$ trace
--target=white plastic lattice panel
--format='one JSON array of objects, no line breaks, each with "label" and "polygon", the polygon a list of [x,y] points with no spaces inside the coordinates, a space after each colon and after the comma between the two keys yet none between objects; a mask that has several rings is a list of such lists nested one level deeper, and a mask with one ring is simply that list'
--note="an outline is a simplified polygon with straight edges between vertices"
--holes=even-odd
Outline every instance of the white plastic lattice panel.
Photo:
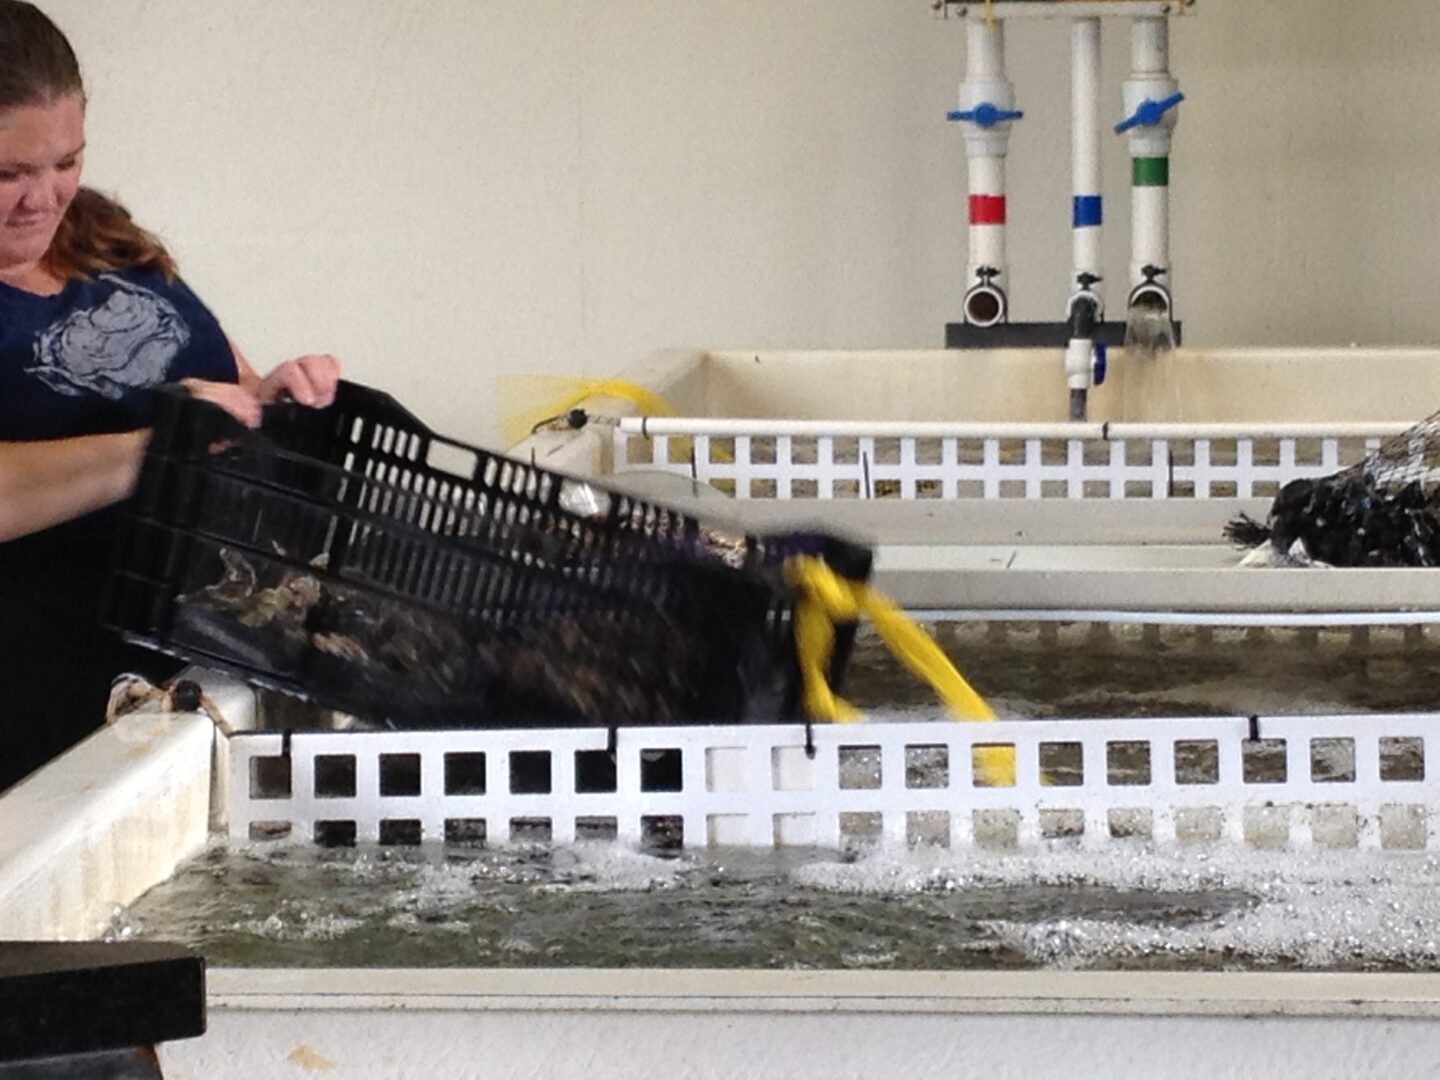
[{"label": "white plastic lattice panel", "polygon": [[1266,429],[1130,424],[1030,425],[876,425],[805,422],[736,421],[728,432],[724,421],[626,421],[615,428],[615,472],[662,471],[690,477],[741,499],[936,498],[1030,499],[1271,497],[1290,479],[1328,475],[1360,461],[1404,425],[1375,425],[1330,432],[1318,426]]},{"label": "white plastic lattice panel", "polygon": [[[1437,716],[1374,716],[911,723],[817,727],[813,757],[806,754],[804,729],[796,725],[621,729],[611,753],[604,730],[245,734],[231,738],[231,837],[410,844],[433,840],[548,840],[561,843],[594,836],[638,844],[661,836],[671,844],[767,846],[926,843],[954,847],[1026,847],[1044,839],[1066,839],[1091,848],[1140,835],[1161,844],[1212,841],[1271,847],[1436,848],[1440,817],[1440,737],[1430,738]],[[987,786],[976,748],[1013,747],[1016,769],[1014,786]]]}]

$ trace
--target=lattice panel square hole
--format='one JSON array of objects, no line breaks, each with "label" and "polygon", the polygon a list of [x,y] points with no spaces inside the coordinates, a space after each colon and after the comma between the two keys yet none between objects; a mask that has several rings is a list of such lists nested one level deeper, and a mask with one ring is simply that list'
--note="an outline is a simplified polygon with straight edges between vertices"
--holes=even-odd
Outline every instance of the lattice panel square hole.
[{"label": "lattice panel square hole", "polygon": [[510,774],[510,789],[513,794],[548,794],[552,791],[551,754],[547,751],[514,751],[509,754]]},{"label": "lattice panel square hole", "polygon": [[748,816],[741,814],[716,814],[707,816],[707,839],[710,847],[739,846],[747,843]]},{"label": "lattice panel square hole", "polygon": [[419,754],[402,753],[398,754],[380,754],[379,759],[379,783],[381,796],[394,797],[413,797],[421,795],[421,758]]},{"label": "lattice panel square hole", "polygon": [[879,843],[883,835],[883,815],[878,812],[842,812],[838,815],[841,838],[846,845]]},{"label": "lattice panel square hole", "polygon": [[1380,836],[1382,848],[1392,850],[1424,850],[1427,845],[1427,817],[1425,807],[1420,805],[1388,804],[1380,808]]},{"label": "lattice panel square hole", "polygon": [[746,749],[738,747],[714,747],[706,749],[706,786],[708,791],[716,793],[738,793],[748,790],[745,766],[746,762]]},{"label": "lattice panel square hole", "polygon": [[950,847],[951,824],[949,811],[914,811],[906,814],[906,841],[909,846]]},{"label": "lattice panel square hole", "polygon": [[680,792],[683,788],[683,754],[679,748],[653,748],[640,751],[640,772],[641,790],[647,792]]},{"label": "lattice panel square hole", "polygon": [[614,793],[617,789],[617,769],[614,757],[610,752],[603,750],[583,750],[575,752],[575,791],[579,794]]},{"label": "lattice panel square hole", "polygon": [[1016,753],[1014,744],[975,744],[971,749],[971,774],[973,786],[981,788],[1002,787],[1015,787]]},{"label": "lattice panel square hole", "polygon": [[1419,737],[1381,737],[1379,741],[1380,767],[1380,779],[1385,782],[1419,782],[1425,779],[1424,739]]},{"label": "lattice panel square hole", "polygon": [[582,816],[575,819],[575,834],[577,841],[614,841],[618,835],[618,822],[614,816]]},{"label": "lattice panel square hole", "polygon": [[1051,808],[1040,810],[1038,825],[1041,837],[1049,840],[1077,838],[1084,834],[1085,826],[1084,811],[1077,809],[1064,809]]},{"label": "lattice panel square hole", "polygon": [[1107,784],[1114,786],[1144,786],[1151,784],[1151,745],[1144,741],[1116,741],[1106,743],[1107,765]]},{"label": "lattice panel square hole", "polygon": [[385,819],[379,823],[379,844],[386,846],[418,846],[422,841],[422,823],[417,819]]},{"label": "lattice panel square hole", "polygon": [[815,841],[815,815],[806,813],[798,814],[774,814],[772,821],[773,839],[776,846],[783,847],[797,847],[813,845]]},{"label": "lattice panel square hole", "polygon": [[1018,810],[1001,808],[974,809],[972,816],[974,844],[978,848],[988,850],[1017,850],[1019,843],[1020,814]]},{"label": "lattice panel square hole", "polygon": [[1225,812],[1221,807],[1185,807],[1176,809],[1174,818],[1175,822],[1176,840],[1181,844],[1217,843],[1223,835]]},{"label": "lattice panel square hole", "polygon": [[314,766],[314,793],[317,798],[354,798],[356,794],[356,764],[354,755],[316,755],[313,760]]},{"label": "lattice panel square hole", "polygon": [[1114,839],[1152,839],[1154,831],[1154,812],[1148,808],[1111,808],[1107,814],[1107,823],[1110,836]]},{"label": "lattice panel square hole", "polygon": [[641,842],[643,846],[656,849],[678,849],[684,846],[684,824],[683,817],[676,815],[647,815],[641,817]]},{"label": "lattice panel square hole", "polygon": [[1039,764],[1042,780],[1047,786],[1060,787],[1081,786],[1084,782],[1083,744],[1076,742],[1046,742],[1039,745]]},{"label": "lattice panel square hole", "polygon": [[879,789],[882,785],[882,759],[880,746],[841,746],[838,751],[839,771],[839,787],[846,790],[867,789]]},{"label": "lattice panel square hole", "polygon": [[771,754],[772,780],[773,789],[777,791],[815,791],[817,778],[816,760],[807,755],[803,747],[774,747]]},{"label": "lattice panel square hole", "polygon": [[1311,738],[1310,743],[1310,773],[1312,781],[1328,783],[1354,783],[1356,775],[1355,740],[1350,738]]},{"label": "lattice panel square hole", "polygon": [[352,846],[356,845],[357,831],[356,821],[351,820],[323,820],[314,822],[313,833],[315,843],[321,846],[330,847]]},{"label": "lattice panel square hole", "polygon": [[1243,832],[1245,841],[1256,848],[1267,849],[1282,849],[1288,844],[1290,836],[1290,809],[1287,805],[1245,806],[1243,816]]},{"label": "lattice panel square hole", "polygon": [[1174,745],[1174,768],[1177,783],[1183,785],[1204,785],[1217,784],[1219,780],[1219,743],[1214,740],[1177,740]]},{"label": "lattice panel square hole", "polygon": [[291,759],[288,755],[274,757],[252,757],[249,761],[249,793],[251,799],[259,800],[288,799],[292,794],[292,778]]},{"label": "lattice panel square hole", "polygon": [[1317,848],[1352,849],[1358,847],[1360,820],[1355,805],[1336,802],[1336,804],[1315,804],[1309,808],[1312,837]]},{"label": "lattice panel square hole", "polygon": [[553,838],[553,824],[549,817],[532,816],[512,818],[510,822],[510,843],[522,843],[549,844]]},{"label": "lattice panel square hole", "polygon": [[473,796],[486,794],[487,787],[486,766],[486,755],[482,752],[455,752],[444,754],[444,787],[446,796]]},{"label": "lattice panel square hole", "polygon": [[1288,775],[1286,752],[1286,739],[1259,739],[1246,741],[1241,744],[1242,754],[1242,778],[1245,784],[1285,783]]},{"label": "lattice panel square hole", "polygon": [[444,839],[447,844],[483,846],[487,838],[487,821],[482,818],[447,818],[444,822]]},{"label": "lattice panel square hole", "polygon": [[906,745],[905,750],[905,786],[910,789],[943,789],[949,787],[949,748],[942,745]]}]

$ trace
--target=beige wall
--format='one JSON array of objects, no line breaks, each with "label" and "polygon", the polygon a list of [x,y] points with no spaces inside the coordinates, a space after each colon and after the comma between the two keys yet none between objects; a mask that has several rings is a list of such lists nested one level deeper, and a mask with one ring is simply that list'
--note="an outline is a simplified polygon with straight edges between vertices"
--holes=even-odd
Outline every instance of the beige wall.
[{"label": "beige wall", "polygon": [[[297,350],[334,349],[358,379],[391,388],[443,431],[474,439],[493,438],[492,376],[516,371],[607,374],[660,346],[874,347],[934,345],[957,312],[963,262],[963,140],[943,119],[964,69],[962,25],[933,19],[924,0],[41,0],[74,37],[91,80],[90,182],[118,193],[180,253],[186,273],[261,367]],[[1440,342],[1440,303],[1434,302],[1440,161],[1440,5],[1431,0],[1199,0],[1199,14],[1174,29],[1175,68],[1188,95],[1175,156],[1177,303],[1196,344]],[[1011,30],[1011,68],[1027,117],[1013,146],[1012,205],[1016,318],[1057,318],[1068,277],[1068,35],[1061,25],[1034,22]],[[1128,216],[1124,141],[1112,138],[1105,153],[1111,195],[1107,259],[1115,296],[1125,273]],[[1117,116],[1128,38],[1117,23],[1106,43],[1107,115]]]}]

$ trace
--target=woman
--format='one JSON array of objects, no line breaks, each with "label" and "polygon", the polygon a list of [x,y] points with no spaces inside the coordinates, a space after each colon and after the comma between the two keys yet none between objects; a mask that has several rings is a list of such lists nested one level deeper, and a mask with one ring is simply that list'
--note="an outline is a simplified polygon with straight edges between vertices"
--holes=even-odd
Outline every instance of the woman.
[{"label": "woman", "polygon": [[179,382],[255,427],[263,405],[285,395],[315,408],[330,404],[339,375],[333,356],[301,356],[261,379],[230,344],[215,318],[177,276],[174,261],[156,238],[134,224],[122,206],[80,185],[85,143],[85,94],[76,56],[63,34],[40,10],[22,0],[0,0],[0,791],[99,726],[111,679],[123,669],[163,676],[168,662],[122,644],[95,621],[118,503],[128,496],[137,478],[152,412],[151,387]]}]

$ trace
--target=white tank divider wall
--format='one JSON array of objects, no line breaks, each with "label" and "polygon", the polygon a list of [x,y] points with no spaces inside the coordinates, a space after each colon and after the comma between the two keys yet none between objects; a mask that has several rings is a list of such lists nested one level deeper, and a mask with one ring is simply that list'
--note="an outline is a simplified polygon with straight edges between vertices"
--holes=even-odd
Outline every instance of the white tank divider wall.
[{"label": "white tank divider wall", "polygon": [[[1023,849],[1053,837],[1095,848],[1138,835],[1158,843],[1223,842],[1262,847],[1436,850],[1440,819],[1440,743],[1434,714],[996,722],[991,724],[915,722],[815,727],[815,758],[807,758],[801,725],[621,729],[612,760],[604,729],[464,732],[238,734],[231,739],[230,835],[239,839],[413,844],[449,838],[498,844],[530,839],[562,843],[589,837],[701,847],[928,843],[956,848]],[[975,767],[976,746],[1013,745],[1017,764],[1014,787],[984,787]]]},{"label": "white tank divider wall", "polygon": [[696,479],[742,499],[925,498],[1039,499],[1272,497],[1290,479],[1328,475],[1357,462],[1407,425],[1368,425],[1345,429],[1297,426],[1267,430],[1228,424],[1189,429],[1147,424],[1019,425],[892,425],[743,422],[706,421],[695,435],[666,422],[622,421],[615,434],[614,472],[665,471]]}]

